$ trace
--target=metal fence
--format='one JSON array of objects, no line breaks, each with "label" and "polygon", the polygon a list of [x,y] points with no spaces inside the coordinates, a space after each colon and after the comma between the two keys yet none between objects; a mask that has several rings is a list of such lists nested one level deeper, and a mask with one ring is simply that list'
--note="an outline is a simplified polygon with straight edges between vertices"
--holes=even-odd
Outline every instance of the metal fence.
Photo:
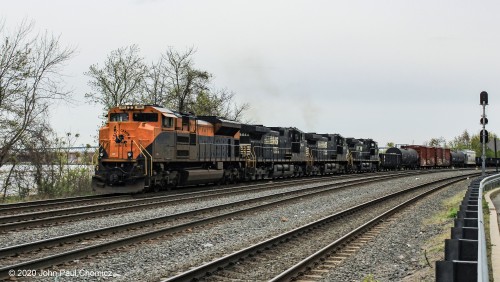
[{"label": "metal fence", "polygon": [[480,182],[479,193],[479,198],[481,202],[481,206],[478,209],[478,266],[477,273],[478,281],[483,282],[488,282],[489,280],[488,265],[485,230],[484,229],[484,218],[482,206],[483,192],[499,186],[500,186],[500,174],[496,174],[485,178]]},{"label": "metal fence", "polygon": [[445,239],[445,261],[436,261],[436,281],[441,282],[455,282],[460,281],[469,282],[473,281],[484,282],[489,282],[488,265],[486,246],[486,239],[484,227],[484,221],[482,200],[484,191],[500,186],[500,174],[496,174],[488,177],[474,179],[468,189],[457,214],[454,225],[451,229],[451,239]]}]

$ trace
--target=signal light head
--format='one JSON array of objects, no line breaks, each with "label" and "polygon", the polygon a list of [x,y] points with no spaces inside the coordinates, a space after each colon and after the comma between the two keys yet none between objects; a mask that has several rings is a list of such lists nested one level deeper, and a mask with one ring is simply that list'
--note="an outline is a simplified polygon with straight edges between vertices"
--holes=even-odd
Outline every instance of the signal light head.
[{"label": "signal light head", "polygon": [[488,136],[488,131],[486,130],[481,130],[480,134],[479,138],[480,136],[480,142],[483,143],[483,135],[484,137],[484,142],[487,143],[488,143],[489,139]]},{"label": "signal light head", "polygon": [[488,93],[486,91],[482,91],[480,94],[480,105],[488,105]]}]

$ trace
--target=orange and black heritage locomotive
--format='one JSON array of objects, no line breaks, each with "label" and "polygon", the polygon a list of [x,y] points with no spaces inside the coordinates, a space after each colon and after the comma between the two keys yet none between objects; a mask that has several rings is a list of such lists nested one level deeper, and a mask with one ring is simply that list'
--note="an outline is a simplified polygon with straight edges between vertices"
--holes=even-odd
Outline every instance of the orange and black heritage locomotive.
[{"label": "orange and black heritage locomotive", "polygon": [[92,182],[94,190],[100,193],[133,193],[137,192],[166,190],[172,187],[206,183],[227,183],[260,179],[368,171],[462,166],[467,164],[464,152],[453,152],[445,148],[410,145],[391,149],[379,154],[378,143],[371,139],[345,138],[338,134],[305,133],[294,127],[270,127],[246,124],[227,120],[214,116],[196,116],[192,114],[176,112],[156,106],[131,106],[127,105],[113,108],[109,111],[107,124],[100,129],[98,159]]},{"label": "orange and black heritage locomotive", "polygon": [[[112,108],[108,114],[108,122],[100,130],[98,160],[92,181],[94,190],[101,193],[131,193],[151,190],[156,191],[182,185],[236,181],[344,172],[348,169],[347,144],[345,138],[337,134],[327,134],[305,133],[293,127],[267,127],[259,125],[249,125],[223,119],[213,116],[198,116],[171,111],[160,106],[123,106]],[[361,159],[353,159],[352,165],[364,170],[376,170],[376,143],[371,141],[372,149],[366,154],[357,154]]]}]

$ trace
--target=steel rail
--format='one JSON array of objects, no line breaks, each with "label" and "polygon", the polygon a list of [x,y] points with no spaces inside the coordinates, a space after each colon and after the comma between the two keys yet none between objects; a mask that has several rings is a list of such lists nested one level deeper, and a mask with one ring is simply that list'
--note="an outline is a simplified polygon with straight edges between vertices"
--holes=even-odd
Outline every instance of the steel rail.
[{"label": "steel rail", "polygon": [[[149,197],[135,194],[134,195],[126,194],[128,195],[105,194],[103,195],[94,195],[74,197],[59,198],[53,199],[31,201],[7,204],[0,204],[0,212],[18,213],[30,209],[37,209],[54,207],[58,207],[61,205],[68,205],[89,202],[96,200],[101,200],[125,198],[144,198]],[[244,185],[237,185],[228,187],[205,189],[200,191],[188,192],[183,191],[176,193],[172,193],[168,195],[173,197],[177,196],[192,195],[202,193],[208,193],[216,191],[221,191],[234,188],[235,187],[244,187],[242,188],[266,185],[265,183],[254,183],[256,184]],[[330,178],[333,179],[347,178],[354,175],[342,175],[340,176],[322,176],[321,178],[307,179],[303,180],[308,181],[315,182]],[[279,183],[289,183],[300,182],[296,179],[279,181]],[[150,198],[163,196],[164,195],[150,194]]]},{"label": "steel rail", "polygon": [[[190,201],[222,196],[267,190],[271,188],[277,188],[290,185],[289,184],[281,183],[273,184],[269,188],[269,184],[248,189],[226,188],[229,191],[220,191],[216,193],[189,197],[177,198],[180,195],[158,197],[135,200],[129,200],[115,203],[111,203],[79,207],[67,209],[55,210],[4,217],[0,217],[0,231],[7,231],[53,223],[59,223],[77,219],[89,218],[97,216],[120,213],[121,212],[128,212],[132,210],[139,210],[161,206],[174,203],[179,203],[182,201]],[[385,177],[412,175],[415,173],[401,173],[379,176],[372,176],[355,180],[347,180],[338,184],[348,183],[370,179],[379,179]],[[285,192],[280,194],[296,193],[314,189],[320,189],[334,184],[325,184],[318,186],[305,188],[300,190]],[[95,206],[101,208],[96,210]]]},{"label": "steel rail", "polygon": [[17,209],[21,208],[26,207],[26,208],[34,206],[57,204],[61,203],[70,202],[89,201],[97,199],[107,199],[115,197],[125,197],[122,195],[108,194],[110,195],[97,195],[81,196],[75,197],[59,198],[44,200],[39,200],[23,202],[14,203],[6,204],[0,204],[0,212],[5,211],[12,209]]},{"label": "steel rail", "polygon": [[241,259],[268,248],[286,241],[290,238],[296,237],[306,233],[311,230],[326,223],[332,222],[352,213],[372,205],[394,197],[408,192],[442,182],[448,181],[454,179],[464,180],[471,175],[467,176],[456,176],[420,185],[410,188],[366,202],[326,217],[271,238],[231,254],[197,267],[161,281],[163,282],[178,281],[188,281],[211,275],[212,273],[224,268],[224,267],[235,263]]},{"label": "steel rail", "polygon": [[[340,188],[338,184],[330,184],[330,186],[337,186],[334,188],[317,191],[304,195],[300,195],[290,198],[275,201],[244,209],[202,219],[161,229],[116,240],[111,242],[103,243],[58,254],[34,260],[0,268],[0,279],[7,278],[9,270],[24,269],[35,269],[48,267],[90,255],[103,252],[139,242],[144,241],[179,232],[189,228],[193,228],[230,218],[240,214],[256,211],[282,203],[330,192],[340,189],[392,178],[401,177],[398,175],[389,175],[382,179],[368,179],[358,180],[358,183],[343,184]],[[63,241],[57,242],[58,238],[36,242],[32,245],[27,244],[16,246],[17,251],[12,248],[7,248],[1,251],[5,255],[12,255],[12,254],[35,250],[40,248],[63,243]],[[73,234],[68,236],[73,240],[83,238],[100,234],[100,231],[90,231],[85,234]],[[281,193],[253,199],[262,202],[263,198],[282,196],[284,195]],[[115,228],[125,229],[133,227],[134,222],[130,225],[121,227],[119,226]],[[241,202],[231,203],[234,205],[241,205]],[[215,209],[221,207],[217,206],[206,209]],[[112,227],[107,231],[113,231]],[[244,200],[240,202],[251,201],[249,200]]]},{"label": "steel rail", "polygon": [[[36,212],[20,214],[13,216],[9,215],[0,217],[0,224],[22,221],[27,219],[31,219],[36,217],[51,216],[69,214],[68,212],[74,211],[75,213],[108,208],[115,206],[126,205],[129,203],[140,203],[157,200],[170,199],[172,200],[182,198],[194,199],[189,196],[205,195],[210,196],[229,194],[225,191],[229,191],[233,193],[238,193],[238,190],[242,192],[246,191],[259,190],[259,187],[269,187],[269,183],[258,183],[244,186],[236,186],[192,192],[171,194],[140,198],[132,198],[129,196],[117,196],[105,197],[103,198],[94,196],[83,199],[72,200],[70,197],[68,202],[62,197],[60,201],[30,205],[24,205],[16,207],[10,207],[0,208],[0,210],[20,212],[24,209],[42,207],[47,207],[92,201],[96,199],[113,199],[122,197],[131,199],[114,204],[105,203],[71,208]],[[323,178],[321,179],[305,179],[299,180],[281,181],[273,184],[273,188],[284,186],[295,183],[304,184],[326,181]],[[337,180],[337,177],[326,177],[326,179]],[[345,177],[338,177],[339,178],[349,179]]]},{"label": "steel rail", "polygon": [[[36,204],[20,206],[8,207],[0,207],[0,214],[15,214],[19,215],[21,213],[28,211],[40,210],[54,208],[63,208],[61,207],[90,203],[102,202],[107,201],[116,201],[122,199],[129,199],[132,197],[129,195],[112,195],[112,196],[90,197],[92,198],[78,199],[72,200],[72,198],[68,198],[65,202],[63,197],[61,201],[45,203]],[[2,217],[7,217],[6,215]]]},{"label": "steel rail", "polygon": [[[153,218],[146,220],[129,223],[83,232],[71,234],[24,244],[1,248],[0,251],[0,257],[7,257],[52,246],[83,239],[108,233],[112,233],[161,223],[163,222],[177,220],[181,218],[190,217],[202,213],[208,213],[222,209],[249,204],[255,202],[263,202],[278,197],[288,196],[292,194],[279,193],[266,196],[248,199],[216,206],[199,209],[192,211],[182,212],[175,214]],[[242,212],[247,212],[251,209],[260,208],[270,206],[275,204],[315,195],[322,193],[336,191],[346,188],[348,188],[362,184],[366,184],[375,181],[386,180],[385,179],[365,179],[350,183],[330,184],[332,189],[296,196],[289,198],[276,201],[230,213],[227,215],[236,215]],[[391,178],[396,176],[385,176]]]},{"label": "steel rail", "polygon": [[465,178],[460,178],[438,186],[430,190],[417,195],[372,219],[338,239],[319,250],[283,272],[269,281],[277,282],[278,281],[289,281],[299,277],[320,265],[321,265],[321,260],[333,253],[344,245],[354,240],[362,234],[365,233],[380,222],[381,220],[390,216],[403,208],[428,195],[436,191],[456,183],[468,179],[464,177]]},{"label": "steel rail", "polygon": [[[117,200],[121,198],[140,199],[164,197],[179,197],[204,193],[213,193],[213,192],[229,190],[238,187],[242,189],[267,185],[269,181],[274,181],[278,186],[278,183],[282,183],[283,185],[297,183],[312,183],[324,181],[327,179],[335,180],[352,178],[358,176],[353,174],[346,174],[344,175],[331,175],[302,179],[270,179],[258,180],[266,182],[243,185],[240,184],[228,187],[226,184],[223,188],[207,188],[197,189],[200,191],[181,191],[184,189],[189,189],[189,187],[184,187],[178,190],[178,193],[170,193],[167,195],[150,194],[145,196],[142,194],[135,194],[119,195],[115,194],[103,195],[94,195],[40,200],[7,204],[0,204],[0,213],[7,213],[9,214],[14,213],[18,214],[26,210],[32,210],[49,209],[53,207],[68,206],[75,204],[82,204],[96,200]],[[426,173],[432,173],[445,171],[449,170],[434,170],[430,171],[426,171]],[[392,171],[385,173],[379,173],[376,175],[385,175],[393,173]],[[363,175],[373,175],[373,173],[367,173]]]}]

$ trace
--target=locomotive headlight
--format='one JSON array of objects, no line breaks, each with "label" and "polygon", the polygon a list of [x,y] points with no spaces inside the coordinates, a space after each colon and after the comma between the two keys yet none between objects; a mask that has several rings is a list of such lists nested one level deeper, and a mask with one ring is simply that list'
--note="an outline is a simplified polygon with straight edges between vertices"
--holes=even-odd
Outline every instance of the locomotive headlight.
[{"label": "locomotive headlight", "polygon": [[131,151],[130,150],[127,154],[127,155],[130,160],[133,156],[133,152]]},{"label": "locomotive headlight", "polygon": [[104,155],[104,153],[102,151],[99,155],[101,156],[99,157],[103,157]]}]

